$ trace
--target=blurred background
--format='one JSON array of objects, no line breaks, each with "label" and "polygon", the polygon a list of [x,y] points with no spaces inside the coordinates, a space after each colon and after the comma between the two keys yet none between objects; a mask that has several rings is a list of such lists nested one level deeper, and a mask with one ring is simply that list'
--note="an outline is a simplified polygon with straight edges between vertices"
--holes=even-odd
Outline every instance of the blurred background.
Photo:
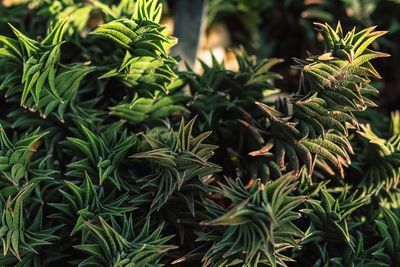
[{"label": "blurred background", "polygon": [[[349,30],[353,27],[360,28],[377,25],[379,30],[385,30],[389,32],[375,44],[375,48],[392,55],[390,60],[377,61],[377,69],[384,79],[374,85],[381,90],[381,97],[379,101],[379,112],[388,113],[399,108],[400,92],[400,0],[161,0],[164,5],[163,23],[167,25],[171,33],[179,37],[184,45],[187,38],[180,35],[194,35],[188,46],[193,46],[193,39],[198,41],[197,57],[208,64],[212,61],[211,52],[219,62],[223,60],[228,68],[236,70],[237,64],[230,49],[243,46],[249,54],[253,54],[258,58],[271,57],[285,59],[274,69],[285,78],[277,82],[276,86],[285,92],[293,92],[297,90],[299,73],[290,67],[293,63],[292,57],[305,58],[307,52],[314,53],[320,52],[323,48],[321,42],[322,38],[313,28],[313,22],[327,22],[334,25],[340,20],[344,30]],[[103,4],[114,5],[114,12],[124,12],[132,6],[134,1],[127,0],[0,0],[0,23],[1,31],[9,31],[8,22],[27,32],[33,29],[37,32],[41,28],[45,29],[43,22],[49,14],[57,18],[68,15],[72,21],[79,16],[79,25],[74,25],[78,28],[84,29],[81,34],[87,33],[97,25],[104,22],[99,10]],[[174,21],[184,21],[184,24],[180,24],[178,32],[174,32]],[[192,10],[181,10],[182,4]],[[30,11],[25,10],[22,5],[29,5]],[[198,63],[194,69],[201,71]],[[204,5],[202,10],[198,5]],[[196,25],[190,25],[186,22],[190,22]]]}]

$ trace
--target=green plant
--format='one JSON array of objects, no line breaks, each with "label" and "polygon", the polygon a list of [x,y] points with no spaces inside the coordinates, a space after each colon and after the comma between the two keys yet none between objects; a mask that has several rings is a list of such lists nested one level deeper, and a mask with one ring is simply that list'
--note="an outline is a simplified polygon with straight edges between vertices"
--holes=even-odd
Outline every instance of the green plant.
[{"label": "green plant", "polygon": [[[314,24],[324,41],[325,51],[295,60],[294,73],[299,74],[298,92],[287,94],[293,88],[275,88],[291,78],[280,75],[275,71],[286,67],[280,58],[256,60],[242,48],[234,50],[239,69],[232,72],[214,58],[211,65],[202,62],[203,73],[177,70],[179,58],[171,57],[169,51],[176,41],[161,24],[162,7],[157,0],[121,1],[39,1],[26,1],[0,10],[0,21],[9,22],[14,26],[0,28],[0,230],[1,247],[0,266],[13,266],[223,266],[398,266],[400,202],[398,187],[399,170],[399,117],[396,112],[390,117],[372,111],[377,105],[380,91],[373,80],[381,78],[371,62],[389,55],[371,48],[386,32],[370,27],[345,33],[340,23],[335,28],[323,23]],[[231,1],[215,15],[240,7],[242,18],[255,14],[250,28],[263,20],[255,10],[275,9],[276,5],[269,1]],[[296,4],[285,1],[286,8]],[[214,5],[224,4],[215,0]]]},{"label": "green plant", "polygon": [[300,214],[292,211],[304,201],[304,197],[290,195],[296,185],[294,181],[295,177],[291,174],[283,176],[271,183],[264,185],[258,179],[250,188],[246,188],[239,180],[227,180],[227,184],[215,189],[215,193],[229,200],[233,208],[227,210],[212,201],[207,208],[214,218],[201,224],[215,228],[199,238],[203,241],[211,241],[215,243],[204,256],[204,266],[225,266],[242,264],[246,266],[256,266],[264,264],[274,266],[285,265],[284,261],[292,260],[281,253],[281,252],[289,248],[298,246],[298,240],[303,237],[303,233],[292,223],[295,219],[299,218]]}]

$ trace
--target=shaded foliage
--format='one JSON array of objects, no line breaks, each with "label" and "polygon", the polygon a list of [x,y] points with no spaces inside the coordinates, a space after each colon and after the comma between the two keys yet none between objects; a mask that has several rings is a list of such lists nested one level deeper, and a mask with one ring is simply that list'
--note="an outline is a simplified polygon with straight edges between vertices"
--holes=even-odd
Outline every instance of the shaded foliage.
[{"label": "shaded foliage", "polygon": [[[286,67],[279,58],[257,60],[242,48],[234,50],[239,69],[231,70],[213,56],[211,65],[201,62],[202,72],[177,70],[179,59],[171,56],[169,51],[176,41],[162,24],[163,8],[157,0],[117,1],[24,0],[10,7],[0,6],[0,204],[1,266],[240,266],[399,266],[400,195],[397,187],[400,173],[398,112],[389,117],[373,111],[379,101],[379,88],[374,81],[382,78],[371,63],[389,55],[375,50],[377,39],[386,40],[386,32],[370,27],[346,32],[340,24],[315,23],[316,31],[311,31],[308,19],[317,17],[332,20],[331,15],[311,6],[299,27],[305,27],[306,43],[298,44],[301,54],[281,46],[287,56],[296,56],[292,75],[281,75],[276,71]],[[210,1],[209,21],[222,20],[236,12],[247,32],[240,31],[251,41],[261,40],[259,27],[265,19],[262,14],[268,10],[303,9],[307,6],[291,1],[215,1]],[[360,11],[353,16],[368,25],[366,15]],[[270,39],[271,29],[281,29],[271,22],[264,31]],[[316,36],[323,38],[325,49],[313,44]],[[271,45],[262,46],[265,55],[271,50],[283,55]],[[339,2],[356,10],[355,1]],[[242,40],[247,48],[255,50],[238,34],[235,40]],[[289,40],[297,37],[289,31],[283,31]],[[297,84],[278,90],[276,85]],[[323,8],[329,10],[337,7],[326,4]],[[313,53],[303,54],[311,46]]]}]

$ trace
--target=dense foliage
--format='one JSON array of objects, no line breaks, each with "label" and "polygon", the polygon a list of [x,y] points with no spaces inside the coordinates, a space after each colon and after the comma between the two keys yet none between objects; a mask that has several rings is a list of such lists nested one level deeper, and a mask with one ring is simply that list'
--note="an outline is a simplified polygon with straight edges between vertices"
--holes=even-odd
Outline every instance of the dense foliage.
[{"label": "dense foliage", "polygon": [[[277,58],[256,60],[242,48],[234,50],[239,69],[231,70],[214,58],[211,65],[202,62],[202,72],[178,70],[179,58],[171,56],[169,50],[178,42],[161,23],[163,15],[162,5],[156,0],[116,1],[33,0],[0,9],[0,210],[1,266],[323,266],[400,266],[400,260],[400,116],[398,112],[387,118],[374,113],[380,93],[374,82],[382,78],[371,62],[390,55],[370,48],[387,32],[371,27],[346,29],[338,22],[334,28],[327,23],[314,23],[314,28],[323,39],[325,50],[315,49],[304,58],[295,58],[293,68],[298,75],[295,93],[288,94],[276,89],[277,81],[289,79],[273,70],[283,61]],[[258,7],[272,8],[270,1],[254,1],[254,7],[245,1],[210,1],[216,7],[209,16],[210,21],[237,6],[248,12]]]}]

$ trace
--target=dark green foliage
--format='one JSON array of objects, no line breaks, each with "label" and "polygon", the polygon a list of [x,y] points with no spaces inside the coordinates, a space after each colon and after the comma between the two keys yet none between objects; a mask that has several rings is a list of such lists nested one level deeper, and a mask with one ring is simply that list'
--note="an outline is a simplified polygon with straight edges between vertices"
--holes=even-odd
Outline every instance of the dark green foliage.
[{"label": "dark green foliage", "polygon": [[[217,146],[202,143],[211,133],[207,132],[195,137],[192,136],[192,129],[196,119],[192,119],[189,123],[185,124],[182,120],[177,133],[161,129],[153,134],[146,134],[144,138],[148,148],[141,149],[142,152],[132,155],[131,158],[147,162],[151,168],[147,175],[139,179],[138,182],[144,190],[149,189],[153,191],[153,200],[151,204],[151,211],[158,210],[165,204],[175,191],[184,191],[184,187],[189,183],[196,183],[191,180],[205,177],[206,176],[220,171],[220,167],[207,161],[212,157]],[[190,206],[194,203],[188,203]]]},{"label": "dark green foliage", "polygon": [[97,177],[98,183],[100,185],[108,178],[119,190],[122,185],[126,185],[125,181],[120,176],[120,172],[118,169],[123,160],[125,159],[129,149],[135,145],[135,137],[128,134],[126,130],[121,132],[122,123],[116,123],[108,126],[104,129],[94,133],[83,125],[81,125],[81,133],[82,139],[71,137],[67,137],[67,141],[77,149],[72,149],[69,153],[72,157],[76,156],[80,159],[68,164],[68,172],[64,175],[83,179],[87,175]]},{"label": "dark green foliage", "polygon": [[284,261],[292,260],[281,254],[281,251],[291,247],[297,247],[299,239],[303,237],[303,233],[292,223],[295,219],[299,218],[300,214],[292,211],[305,200],[300,196],[291,196],[291,192],[297,184],[293,182],[295,178],[291,173],[265,185],[258,180],[252,184],[250,188],[246,188],[240,180],[227,180],[227,184],[215,189],[215,193],[229,200],[233,208],[227,210],[214,202],[210,202],[207,208],[214,218],[201,224],[215,228],[210,232],[200,237],[200,240],[211,241],[215,243],[204,256],[204,266],[227,266],[240,264],[244,266],[256,266],[264,264],[273,266],[284,265]]},{"label": "dark green foliage", "polygon": [[348,216],[361,206],[368,204],[369,199],[369,195],[361,196],[356,196],[356,192],[348,196],[348,188],[344,188],[340,195],[335,197],[324,189],[321,190],[321,201],[310,200],[307,204],[308,208],[304,209],[304,213],[311,219],[311,228],[307,230],[309,234],[304,241],[304,243],[310,242],[310,240],[316,241],[345,243],[353,249],[354,244],[349,233],[349,227],[346,220]]},{"label": "dark green foliage", "polygon": [[[226,173],[232,176],[248,176],[264,178],[270,176],[265,173],[266,166],[258,167],[258,159],[248,158],[246,153],[254,150],[261,145],[263,141],[256,128],[249,125],[245,119],[254,116],[262,117],[262,114],[258,112],[254,102],[263,100],[268,95],[276,93],[273,84],[274,80],[283,78],[279,75],[269,70],[282,61],[279,59],[266,59],[258,61],[251,57],[242,49],[237,49],[235,53],[236,60],[239,66],[239,71],[234,71],[228,70],[213,57],[213,62],[212,66],[207,66],[204,62],[202,65],[204,74],[200,75],[190,72],[188,74],[188,82],[190,86],[190,92],[193,98],[189,103],[189,109],[194,113],[199,115],[200,119],[197,125],[200,131],[209,130],[214,130],[212,138],[220,140],[218,144],[222,147],[221,151],[224,155],[227,164]],[[242,131],[245,126],[250,131]]]},{"label": "dark green foliage", "polygon": [[375,135],[373,131],[368,127],[363,127],[361,132],[358,133],[367,141],[364,140],[364,150],[360,157],[359,161],[354,164],[354,167],[358,169],[363,175],[363,179],[362,183],[366,185],[370,185],[374,184],[379,187],[385,187],[387,191],[391,188],[396,188],[399,180],[400,157],[400,135],[394,135],[388,140],[382,139]]},{"label": "dark green foliage", "polygon": [[84,181],[80,184],[76,184],[67,180],[66,183],[67,189],[60,189],[60,193],[63,195],[64,203],[50,203],[51,206],[59,210],[59,212],[52,215],[53,218],[63,220],[67,219],[71,221],[71,226],[73,226],[71,233],[72,234],[81,230],[85,223],[93,220],[97,220],[97,216],[109,217],[120,216],[125,212],[129,212],[135,209],[135,206],[127,204],[129,196],[127,193],[122,194],[118,194],[116,190],[112,192],[105,192],[104,188],[99,186],[95,186],[89,176],[86,176]]},{"label": "dark green foliage", "polygon": [[398,250],[400,243],[400,235],[399,231],[400,221],[399,217],[397,216],[391,211],[387,209],[383,209],[384,221],[376,221],[377,227],[381,236],[383,240],[384,246],[384,250],[388,256],[385,261],[388,265],[395,266],[399,264],[399,250]]},{"label": "dark green foliage", "polygon": [[[62,37],[68,24],[68,20],[63,20],[57,22],[47,36],[40,43],[28,37],[15,28],[11,26],[17,40],[2,36],[1,40],[2,46],[1,60],[5,66],[9,66],[3,80],[3,90],[6,89],[5,96],[11,100],[8,101],[19,101],[21,106],[32,111],[38,110],[41,116],[46,117],[55,110],[54,114],[62,120],[66,109],[75,100],[80,82],[93,68],[88,67],[83,64],[75,64],[63,65],[59,63],[60,55],[60,48],[62,44]],[[22,80],[23,87],[19,86],[19,80]]]},{"label": "dark green foliage", "polygon": [[120,19],[111,21],[95,29],[92,34],[109,39],[114,42],[126,51],[125,56],[118,67],[113,68],[100,78],[106,78],[115,76],[122,80],[128,87],[138,88],[151,91],[154,90],[161,90],[168,91],[168,85],[177,77],[172,69],[176,61],[167,54],[168,49],[175,44],[176,40],[171,37],[166,35],[166,28],[159,24],[161,17],[161,6],[156,1],[140,0],[138,2],[139,9],[135,9],[131,19]]},{"label": "dark green foliage", "polygon": [[292,97],[293,109],[291,113],[284,107],[279,107],[283,112],[263,103],[257,103],[265,113],[268,120],[265,126],[269,133],[264,140],[264,146],[259,150],[249,154],[253,156],[263,156],[267,153],[273,152],[276,162],[281,170],[288,168],[298,172],[301,166],[305,165],[310,176],[311,175],[315,161],[325,169],[329,168],[343,177],[344,173],[343,168],[351,164],[350,155],[354,151],[346,138],[349,134],[349,128],[358,128],[359,124],[352,112],[365,110],[366,106],[374,106],[368,95],[377,91],[370,84],[370,77],[380,77],[369,61],[375,58],[389,56],[386,54],[372,51],[366,47],[385,32],[373,32],[371,28],[356,33],[354,29],[344,36],[340,23],[334,31],[329,25],[316,24],[324,37],[326,53],[319,56],[311,56],[306,60],[295,60],[299,64],[294,67],[301,70],[303,76],[301,91],[305,91],[305,95],[299,94]]},{"label": "dark green foliage", "polygon": [[106,265],[115,266],[164,266],[159,263],[162,256],[175,247],[170,245],[164,244],[172,238],[172,236],[162,237],[161,233],[163,226],[161,225],[150,233],[149,221],[146,221],[144,226],[139,230],[133,223],[132,218],[124,218],[123,222],[123,226],[119,226],[115,221],[110,225],[100,217],[100,227],[86,222],[86,227],[89,231],[93,241],[79,245],[74,247],[91,255],[90,257],[80,263],[79,266],[102,266]]},{"label": "dark green foliage", "polygon": [[181,115],[188,112],[187,110],[183,104],[184,104],[188,97],[180,93],[168,95],[164,95],[163,93],[158,93],[153,97],[140,97],[136,93],[135,95],[130,103],[123,102],[116,106],[109,108],[111,109],[110,114],[111,115],[126,119],[129,124],[136,125],[144,122],[145,121],[153,121],[170,116],[176,116]]},{"label": "dark green foliage", "polygon": [[[36,131],[26,136],[22,136],[16,140],[10,140],[5,133],[3,127],[0,128],[1,142],[1,172],[0,176],[1,180],[1,196],[0,200],[1,212],[1,222],[0,233],[4,255],[0,260],[1,264],[23,266],[37,264],[40,257],[45,257],[45,253],[39,257],[38,251],[41,251],[42,247],[50,244],[60,238],[53,233],[63,225],[54,225],[49,228],[45,228],[43,224],[44,215],[42,206],[44,189],[41,185],[51,178],[56,173],[51,170],[46,170],[46,157],[34,160],[34,155],[40,145],[40,139],[47,134]],[[49,257],[49,263],[53,258]]]},{"label": "dark green foliage", "polygon": [[[11,7],[0,6],[0,226],[0,266],[327,266],[379,267],[400,265],[400,195],[398,187],[400,162],[399,114],[395,111],[391,118],[372,110],[379,105],[380,85],[374,81],[382,78],[371,63],[389,55],[377,50],[376,41],[386,33],[372,27],[346,32],[339,22],[335,29],[325,23],[315,23],[315,36],[307,20],[310,16],[332,18],[313,5],[300,26],[313,53],[303,56],[291,48],[285,50],[285,57],[297,56],[291,73],[281,59],[256,59],[241,48],[234,50],[239,69],[230,70],[213,56],[211,65],[201,62],[202,72],[177,70],[179,59],[171,56],[169,50],[177,41],[161,23],[163,14],[161,3],[155,0],[121,1],[24,0]],[[234,10],[239,19],[234,40],[260,40],[263,35],[271,37],[270,26],[279,34],[291,35],[285,23],[278,24],[288,16],[279,17],[280,11],[305,5],[291,1],[231,1],[210,1],[209,23],[231,17]],[[282,51],[273,45],[276,39],[271,38],[271,45],[262,46],[263,54]],[[320,53],[312,41],[316,35],[324,41],[325,50]],[[273,10],[266,29],[258,28],[265,19],[262,12]],[[255,42],[243,44],[252,50],[258,47]],[[356,10],[353,1],[341,1]],[[323,9],[335,9],[329,3]],[[365,19],[359,10],[360,21]]]}]

